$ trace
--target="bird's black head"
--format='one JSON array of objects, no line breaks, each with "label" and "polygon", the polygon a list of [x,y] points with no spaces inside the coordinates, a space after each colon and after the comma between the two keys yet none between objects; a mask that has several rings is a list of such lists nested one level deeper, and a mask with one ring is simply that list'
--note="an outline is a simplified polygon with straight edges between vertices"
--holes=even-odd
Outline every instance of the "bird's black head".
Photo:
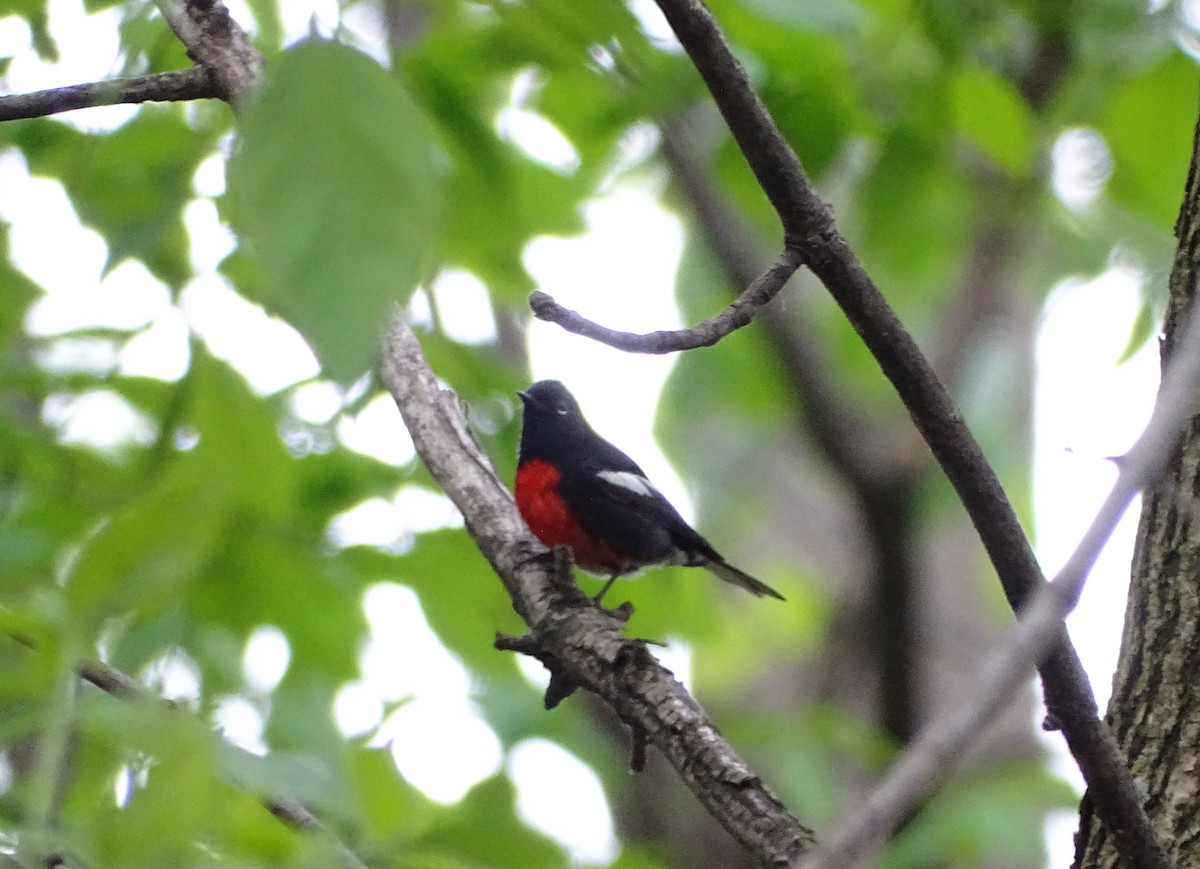
[{"label": "bird's black head", "polygon": [[561,382],[554,380],[543,380],[532,385],[525,391],[517,393],[524,405],[524,412],[521,443],[522,457],[541,457],[552,454],[577,438],[586,435],[590,430],[574,397]]},{"label": "bird's black head", "polygon": [[581,411],[575,398],[559,380],[543,380],[534,384],[524,391],[516,393],[524,404],[527,414],[552,416],[563,418],[582,417]]}]

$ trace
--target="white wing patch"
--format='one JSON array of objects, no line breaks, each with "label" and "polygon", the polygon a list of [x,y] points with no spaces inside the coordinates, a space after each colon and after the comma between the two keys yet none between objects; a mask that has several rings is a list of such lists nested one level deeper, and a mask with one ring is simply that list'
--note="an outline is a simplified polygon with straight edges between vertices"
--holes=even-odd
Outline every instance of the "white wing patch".
[{"label": "white wing patch", "polygon": [[657,498],[662,497],[655,488],[645,477],[629,471],[610,471],[600,471],[596,476],[610,484],[644,497]]}]

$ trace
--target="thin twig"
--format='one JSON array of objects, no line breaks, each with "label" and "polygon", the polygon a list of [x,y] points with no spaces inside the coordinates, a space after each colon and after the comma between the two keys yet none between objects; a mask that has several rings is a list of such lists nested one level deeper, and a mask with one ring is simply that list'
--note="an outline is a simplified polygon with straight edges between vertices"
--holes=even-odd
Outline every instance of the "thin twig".
[{"label": "thin twig", "polygon": [[0,121],[4,121],[41,117],[77,109],[111,105],[150,102],[186,101],[219,97],[219,91],[210,69],[202,66],[188,69],[133,78],[83,84],[38,91],[32,93],[0,96]]},{"label": "thin twig", "polygon": [[624,620],[592,604],[576,586],[559,578],[554,557],[529,533],[508,492],[473,439],[456,396],[440,387],[407,323],[397,313],[384,344],[379,373],[398,405],[418,452],[429,471],[464,516],[468,532],[501,579],[516,610],[530,628],[529,637],[497,637],[498,646],[534,655],[551,670],[553,691],[547,694],[547,704],[559,702],[578,686],[601,696],[634,733],[634,740],[644,739],[660,750],[701,803],[761,864],[782,867],[813,845],[813,833],[793,816],[741,759],[682,685],[649,654],[645,643],[619,634]]},{"label": "thin twig", "polygon": [[853,865],[881,846],[897,821],[935,787],[948,777],[969,746],[1023,686],[1030,670],[1061,637],[1063,617],[1075,606],[1090,570],[1135,496],[1160,478],[1188,420],[1195,414],[1197,389],[1200,385],[1200,309],[1192,312],[1185,336],[1163,380],[1154,411],[1141,436],[1119,463],[1119,476],[1069,559],[1052,582],[1042,588],[989,658],[989,664],[975,681],[976,687],[969,698],[956,709],[927,727],[881,782],[809,858],[798,863],[806,869],[837,869]]},{"label": "thin twig", "polygon": [[[877,707],[884,730],[900,744],[907,744],[916,728],[917,678],[915,521],[912,506],[918,488],[934,467],[924,444],[906,428],[884,424],[863,414],[854,402],[853,391],[834,381],[828,362],[816,351],[820,343],[805,323],[803,314],[772,305],[757,320],[774,349],[780,369],[800,405],[799,423],[854,501],[870,552],[872,642],[878,649]],[[715,186],[681,120],[660,124],[660,152],[732,286],[744,286],[752,280],[763,257],[754,240],[756,232]]]},{"label": "thin twig", "polygon": [[[762,188],[780,217],[787,246],[800,252],[806,264],[834,297],[896,390],[971,518],[1014,610],[1020,609],[1046,583],[1028,540],[1005,493],[956,406],[916,344],[835,228],[829,208],[820,200],[791,149],[753,89],[707,8],[698,0],[656,0],[672,28],[700,74]],[[1050,654],[1040,665],[1048,709],[1058,722],[1095,800],[1097,812],[1114,835],[1121,853],[1135,866],[1168,869],[1163,849],[1139,801],[1137,790],[1109,732],[1100,720],[1089,682],[1064,629]]]},{"label": "thin twig", "polygon": [[664,354],[714,345],[732,332],[750,323],[757,312],[774,298],[803,262],[797,252],[785,248],[773,264],[759,276],[722,312],[688,329],[661,331],[642,334],[619,331],[602,326],[560,305],[549,295],[538,290],[529,297],[530,308],[539,319],[558,324],[565,330],[625,351],[653,354]]}]

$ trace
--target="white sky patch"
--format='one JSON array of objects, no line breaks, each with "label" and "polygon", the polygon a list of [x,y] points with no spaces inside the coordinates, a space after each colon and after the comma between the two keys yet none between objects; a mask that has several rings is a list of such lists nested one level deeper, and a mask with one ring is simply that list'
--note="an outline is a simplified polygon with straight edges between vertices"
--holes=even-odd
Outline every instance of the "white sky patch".
[{"label": "white sky patch", "polygon": [[31,48],[31,31],[26,21],[14,13],[0,18],[0,56],[7,57],[14,57],[25,52]]},{"label": "white sky patch", "polygon": [[285,634],[275,625],[264,625],[255,629],[248,639],[243,652],[242,665],[244,676],[249,686],[256,691],[266,693],[274,690],[286,673],[290,664],[291,653],[290,644]]},{"label": "white sky patch", "polygon": [[183,220],[189,239],[189,263],[193,271],[198,274],[216,271],[221,261],[236,248],[236,239],[231,229],[221,220],[215,203],[209,198],[198,198],[189,202],[183,210]]},{"label": "white sky patch", "polygon": [[197,196],[213,198],[224,194],[226,190],[226,160],[222,153],[213,153],[201,161],[195,171],[192,181],[192,187]]},{"label": "white sky patch", "polygon": [[667,22],[661,10],[653,0],[630,0],[628,7],[638,20],[644,34],[659,48],[677,53],[682,53],[682,49],[673,31]]},{"label": "white sky patch", "polygon": [[156,318],[171,310],[171,298],[166,286],[156,279],[141,262],[128,258],[111,270],[98,285],[94,283],[51,291],[33,304],[26,318],[26,329],[31,335],[44,336],[97,327],[130,330],[149,325]]},{"label": "white sky patch", "polygon": [[662,665],[673,673],[675,677],[687,690],[691,691],[693,687],[692,675],[692,649],[691,644],[677,637],[669,636],[665,647],[654,646],[650,648],[652,654]]},{"label": "white sky patch", "polygon": [[570,140],[549,120],[537,112],[515,105],[511,105],[501,110],[497,118],[496,125],[499,135],[517,146],[530,158],[563,174],[570,174],[579,168],[581,160]]},{"label": "white sky patch", "polygon": [[176,702],[196,703],[200,695],[201,684],[199,668],[191,656],[177,649],[162,656],[142,670],[140,681],[166,699]]},{"label": "white sky patch", "polygon": [[339,20],[339,6],[336,0],[291,0],[279,4],[279,12],[283,26],[285,44],[289,45],[297,41],[307,38],[315,26],[317,32],[325,38],[330,37]]},{"label": "white sky patch", "polygon": [[416,485],[405,485],[400,488],[390,500],[379,497],[370,498],[334,517],[330,522],[329,537],[336,546],[346,547],[358,545],[376,546],[391,552],[402,552],[411,547],[412,535],[462,525],[462,516],[447,496]]},{"label": "white sky patch", "polygon": [[215,724],[226,740],[239,747],[258,756],[265,756],[268,750],[263,738],[265,722],[262,714],[256,706],[244,697],[233,695],[219,699],[212,716]]},{"label": "white sky patch", "polygon": [[360,656],[361,687],[347,688],[338,698],[335,713],[344,733],[363,726],[384,702],[406,700],[380,727],[372,744],[388,744],[401,775],[433,799],[444,803],[456,802],[474,785],[498,771],[502,753],[499,741],[468,700],[472,682],[466,669],[441,643],[423,615],[417,595],[410,589],[391,583],[380,583],[368,589],[363,598],[363,609],[370,627],[370,639]]},{"label": "white sky patch", "polygon": [[153,442],[156,436],[156,429],[153,421],[137,410],[123,397],[108,389],[95,389],[78,394],[60,393],[49,396],[43,404],[42,415],[44,422],[57,430],[61,443],[85,445],[101,452],[119,451],[123,447],[133,443],[146,445]]},{"label": "white sky patch", "polygon": [[439,316],[439,321],[445,335],[455,341],[466,344],[484,344],[496,338],[496,327],[492,312],[490,295],[486,286],[472,273],[457,269],[447,269],[440,273],[431,288]]},{"label": "white sky patch", "polygon": [[57,373],[84,372],[100,375],[108,374],[116,367],[119,357],[119,351],[115,341],[101,338],[80,337],[58,339],[36,349],[35,357],[39,365],[45,370]]},{"label": "white sky patch", "polygon": [[375,497],[364,501],[334,517],[329,524],[329,537],[335,545],[341,547],[360,546],[373,546],[396,552],[403,551],[408,543],[408,533],[401,524],[404,518],[398,514],[394,504],[381,497]]},{"label": "white sky patch", "polygon": [[318,375],[319,365],[314,354],[302,337],[290,324],[268,315],[262,307],[248,301],[231,289],[223,279],[209,275],[199,277],[187,285],[181,294],[180,303],[194,331],[204,339],[213,355],[229,362],[245,377],[255,392],[261,395],[267,395]]},{"label": "white sky patch", "polygon": [[541,662],[528,655],[515,655],[514,659],[521,674],[531,686],[543,692],[549,686],[550,676],[549,672]]},{"label": "white sky patch", "polygon": [[363,598],[363,609],[370,627],[370,638],[360,657],[363,679],[373,685],[385,701],[396,701],[411,696],[462,702],[470,690],[470,677],[461,662],[444,647],[425,619],[417,595],[409,588],[392,583],[380,583],[368,589]]},{"label": "white sky patch", "polygon": [[1051,186],[1060,201],[1074,211],[1085,211],[1102,193],[1112,171],[1112,159],[1106,142],[1097,131],[1085,128],[1073,128],[1065,131],[1057,138],[1052,150],[1052,165]]},{"label": "white sky patch", "polygon": [[558,744],[542,739],[529,739],[515,745],[508,756],[507,771],[517,790],[517,810],[520,817],[531,827],[554,839],[567,848],[574,862],[595,866],[610,863],[618,856],[619,849],[607,800],[600,782],[591,768]]},{"label": "white sky patch", "polygon": [[377,691],[368,683],[361,679],[342,686],[335,697],[333,713],[335,723],[341,733],[348,738],[354,738],[374,731],[383,720],[383,703]]},{"label": "white sky patch", "polygon": [[[683,325],[671,291],[684,237],[679,221],[661,208],[652,193],[625,183],[610,195],[587,204],[584,212],[589,234],[581,238],[537,238],[527,246],[523,260],[540,287],[559,302],[608,327],[637,332],[677,328]],[[690,521],[692,504],[680,480],[648,435],[652,428],[659,394],[674,360],[670,357],[625,353],[565,332],[559,326],[534,320],[529,327],[530,358],[535,379],[561,379],[578,399],[586,417],[596,430],[632,456],[672,504]]]},{"label": "white sky patch", "polygon": [[416,700],[402,706],[388,718],[380,731],[379,742],[388,744],[399,772],[431,799],[444,804],[453,804],[462,798],[470,788],[499,771],[502,754],[500,742],[488,726],[466,702],[454,703],[443,700]]},{"label": "white sky patch", "polygon": [[[69,292],[93,286],[98,282],[108,254],[107,245],[98,233],[82,226],[62,185],[56,181],[31,176],[24,158],[16,148],[9,148],[0,152],[0,189],[5,192],[0,198],[0,218],[10,223],[10,261],[47,292]],[[71,251],[68,257],[62,251]]]},{"label": "white sky patch", "polygon": [[183,313],[178,308],[170,307],[157,316],[148,327],[132,336],[120,351],[119,373],[123,375],[153,378],[169,382],[175,382],[183,378],[189,369],[191,355],[189,327]]},{"label": "white sky patch", "polygon": [[415,458],[415,447],[390,394],[381,393],[369,401],[357,415],[344,415],[338,420],[336,428],[339,441],[348,448],[398,468],[407,464]]},{"label": "white sky patch", "polygon": [[344,401],[344,389],[334,381],[318,380],[298,385],[289,396],[290,412],[298,419],[311,424],[326,424],[342,409]]},{"label": "white sky patch", "polygon": [[[1152,341],[1119,368],[1116,363],[1128,341],[1130,328],[1141,304],[1140,275],[1129,268],[1114,267],[1090,282],[1065,281],[1050,294],[1037,342],[1038,377],[1035,399],[1035,500],[1037,551],[1047,573],[1054,574],[1070,555],[1118,473],[1109,458],[1122,455],[1139,436],[1152,410],[1158,376],[1157,345]],[[1088,580],[1081,602],[1067,622],[1091,675],[1102,709],[1110,691],[1108,675],[1115,669],[1138,510],[1136,506],[1127,513]]]},{"label": "white sky patch", "polygon": [[[1152,341],[1121,366],[1115,366],[1129,339],[1131,325],[1141,304],[1142,275],[1129,267],[1115,266],[1089,282],[1071,278],[1057,286],[1049,296],[1038,335],[1035,404],[1034,492],[1037,553],[1047,575],[1061,568],[1117,476],[1109,457],[1124,453],[1140,433],[1152,410],[1158,378],[1157,345]],[[1119,525],[1090,574],[1078,605],[1067,620],[1069,631],[1087,671],[1101,709],[1107,704],[1119,649],[1139,507],[1136,501]],[[1052,812],[1046,824],[1050,866],[1068,865],[1073,857],[1073,835],[1078,825],[1077,812]],[[1052,770],[1082,790],[1082,778],[1057,733],[1045,736]]]}]

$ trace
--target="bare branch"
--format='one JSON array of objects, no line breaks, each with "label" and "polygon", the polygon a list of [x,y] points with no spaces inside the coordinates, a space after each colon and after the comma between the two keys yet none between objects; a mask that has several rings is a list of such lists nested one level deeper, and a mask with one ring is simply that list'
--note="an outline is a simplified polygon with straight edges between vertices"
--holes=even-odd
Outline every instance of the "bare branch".
[{"label": "bare branch", "polygon": [[640,334],[613,330],[599,325],[560,305],[549,295],[539,291],[530,295],[529,304],[535,315],[540,319],[558,324],[567,331],[584,336],[624,351],[654,354],[663,354],[713,345],[732,332],[748,324],[759,310],[774,298],[802,263],[798,252],[785,248],[774,263],[760,275],[721,313],[688,329]]},{"label": "bare branch", "polygon": [[[882,678],[878,680],[878,707],[884,730],[901,744],[909,742],[916,727],[916,638],[914,634],[915,576],[913,499],[922,479],[934,468],[924,444],[906,428],[883,424],[861,413],[843,384],[837,384],[801,314],[772,305],[757,320],[775,350],[780,369],[802,408],[798,418],[809,438],[854,498],[871,552],[873,639],[878,648]],[[660,152],[733,287],[751,282],[763,257],[755,241],[755,231],[713,183],[682,120],[661,124]]]},{"label": "bare branch", "polygon": [[242,29],[232,18],[222,0],[156,0],[160,10],[171,28],[187,48],[188,54],[197,65],[209,67],[215,79],[220,97],[228,101],[236,109],[255,87],[263,72],[263,60]]},{"label": "bare branch", "polygon": [[553,557],[525,527],[508,492],[470,434],[454,393],[441,390],[408,324],[397,313],[386,339],[379,373],[397,403],[418,452],[430,472],[465,517],[468,532],[504,583],[515,609],[531,629],[528,638],[498,637],[498,645],[536,656],[551,670],[554,695],[546,698],[550,706],[579,686],[599,695],[632,730],[634,740],[652,743],[662,752],[703,805],[761,864],[786,865],[814,843],[812,832],[791,815],[719,733],[695,700],[649,653],[644,642],[621,636],[622,619],[596,606],[560,574]]},{"label": "bare branch", "polygon": [[156,101],[185,101],[209,98],[219,98],[220,94],[211,70],[205,67],[195,67],[185,70],[156,74],[130,79],[121,79],[62,87],[25,94],[0,96],[0,121],[4,121],[41,117],[77,109],[120,104],[132,104]]},{"label": "bare branch", "polygon": [[[955,405],[912,338],[834,227],[832,214],[816,194],[797,159],[751,86],[709,11],[700,0],[656,0],[672,28],[701,75],[756,177],[780,218],[787,246],[800,252],[806,264],[834,297],[893,385],[970,516],[1015,611],[1021,608],[1045,582],[1028,540],[1002,487]],[[1097,811],[1127,857],[1144,856],[1137,865],[1165,867],[1162,848],[1142,807],[1132,778],[1124,767],[1110,734],[1098,717],[1095,700],[1081,664],[1065,632],[1060,629],[1056,645],[1040,666],[1047,706],[1058,722],[1095,800]]]},{"label": "bare branch", "polygon": [[[1041,589],[989,659],[991,663],[977,679],[977,688],[969,699],[925,730],[867,799],[832,833],[823,847],[800,864],[806,869],[834,869],[851,866],[882,845],[895,823],[939,783],[945,780],[978,734],[1022,688],[1030,670],[1061,638],[1063,617],[1075,606],[1090,570],[1135,496],[1160,478],[1187,422],[1196,412],[1196,391],[1200,384],[1200,316],[1193,312],[1184,338],[1164,378],[1152,417],[1138,440],[1118,464],[1118,478],[1067,563],[1051,583]],[[1136,865],[1166,865],[1166,855],[1147,852],[1133,855]]]}]

